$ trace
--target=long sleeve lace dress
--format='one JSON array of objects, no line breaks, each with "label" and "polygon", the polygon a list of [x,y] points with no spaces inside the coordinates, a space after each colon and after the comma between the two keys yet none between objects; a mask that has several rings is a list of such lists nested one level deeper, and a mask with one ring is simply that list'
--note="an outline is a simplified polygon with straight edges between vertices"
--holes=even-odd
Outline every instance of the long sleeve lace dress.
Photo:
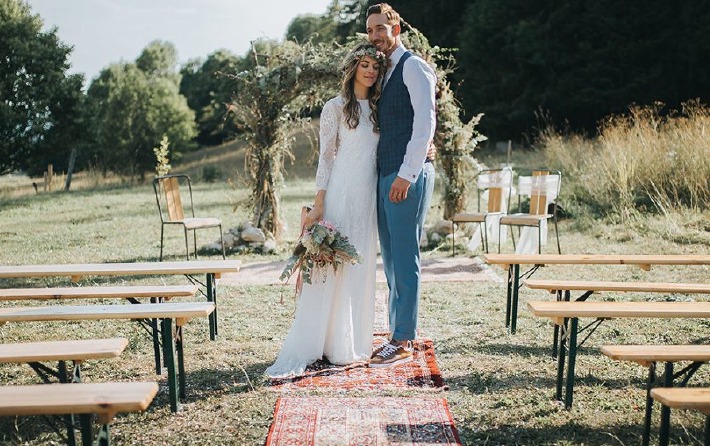
[{"label": "long sleeve lace dress", "polygon": [[341,233],[347,236],[362,256],[363,262],[355,265],[344,265],[335,275],[329,270],[323,283],[321,276],[315,278],[312,284],[304,283],[293,323],[288,333],[276,362],[266,370],[267,375],[274,378],[302,375],[308,365],[324,356],[333,364],[343,365],[368,359],[372,352],[375,290],[376,244],[376,148],[379,138],[369,118],[371,111],[367,100],[359,100],[360,110],[359,126],[349,130],[343,118],[343,99],[339,96],[327,101],[322,111],[320,125],[320,154],[316,180],[316,190],[325,190],[324,219],[334,223]]}]

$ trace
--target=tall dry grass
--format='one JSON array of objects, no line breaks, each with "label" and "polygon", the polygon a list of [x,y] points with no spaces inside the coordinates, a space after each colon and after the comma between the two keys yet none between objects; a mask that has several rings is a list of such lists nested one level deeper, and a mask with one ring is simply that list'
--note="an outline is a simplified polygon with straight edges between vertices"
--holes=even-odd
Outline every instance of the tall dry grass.
[{"label": "tall dry grass", "polygon": [[603,215],[616,214],[624,217],[639,212],[657,211],[664,213],[671,211],[710,209],[710,108],[695,101],[684,103],[681,110],[663,114],[663,104],[631,108],[629,114],[609,117],[601,124],[598,137],[591,139],[576,135],[563,135],[551,129],[547,129],[541,133],[538,143],[548,165],[558,168],[565,174],[566,188],[572,200],[589,207],[596,213]]}]

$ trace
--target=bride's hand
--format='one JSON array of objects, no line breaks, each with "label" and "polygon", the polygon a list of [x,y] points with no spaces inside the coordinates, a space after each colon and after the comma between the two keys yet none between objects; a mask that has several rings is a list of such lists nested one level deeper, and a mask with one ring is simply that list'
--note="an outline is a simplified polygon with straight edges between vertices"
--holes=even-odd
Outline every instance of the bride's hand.
[{"label": "bride's hand", "polygon": [[305,227],[307,228],[311,226],[319,221],[323,219],[323,210],[322,206],[315,205],[306,215],[305,222]]}]

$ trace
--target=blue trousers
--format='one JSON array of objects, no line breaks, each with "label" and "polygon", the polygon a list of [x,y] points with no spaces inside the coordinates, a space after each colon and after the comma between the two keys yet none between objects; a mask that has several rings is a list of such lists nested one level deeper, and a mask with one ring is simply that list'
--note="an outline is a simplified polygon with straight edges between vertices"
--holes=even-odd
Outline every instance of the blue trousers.
[{"label": "blue trousers", "polygon": [[392,203],[389,199],[389,191],[393,182],[397,176],[397,172],[384,176],[380,175],[378,181],[378,229],[384,270],[389,288],[389,321],[393,340],[415,340],[417,326],[418,306],[420,291],[420,255],[419,248],[425,213],[424,206],[426,187],[426,175],[420,175],[415,183],[411,183],[406,199],[399,203]]}]

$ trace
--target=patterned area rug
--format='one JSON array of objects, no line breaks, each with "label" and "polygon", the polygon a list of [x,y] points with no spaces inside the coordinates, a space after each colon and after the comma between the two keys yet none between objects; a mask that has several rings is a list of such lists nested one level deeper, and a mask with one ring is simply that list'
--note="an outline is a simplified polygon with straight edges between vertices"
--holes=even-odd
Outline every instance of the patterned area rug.
[{"label": "patterned area rug", "polygon": [[[286,392],[306,389],[311,390],[399,390],[411,389],[424,390],[447,390],[445,385],[434,354],[433,342],[428,339],[416,339],[414,343],[414,357],[412,362],[385,369],[375,369],[367,367],[366,363],[358,363],[345,366],[336,366],[320,360],[309,366],[304,375],[298,377],[286,379],[272,379],[266,389]],[[375,345],[381,344],[385,339],[375,339]]]},{"label": "patterned area rug", "polygon": [[455,425],[445,399],[417,398],[304,398],[282,397],[276,403],[274,419],[266,441],[266,446],[297,446],[414,445],[461,445]]}]

